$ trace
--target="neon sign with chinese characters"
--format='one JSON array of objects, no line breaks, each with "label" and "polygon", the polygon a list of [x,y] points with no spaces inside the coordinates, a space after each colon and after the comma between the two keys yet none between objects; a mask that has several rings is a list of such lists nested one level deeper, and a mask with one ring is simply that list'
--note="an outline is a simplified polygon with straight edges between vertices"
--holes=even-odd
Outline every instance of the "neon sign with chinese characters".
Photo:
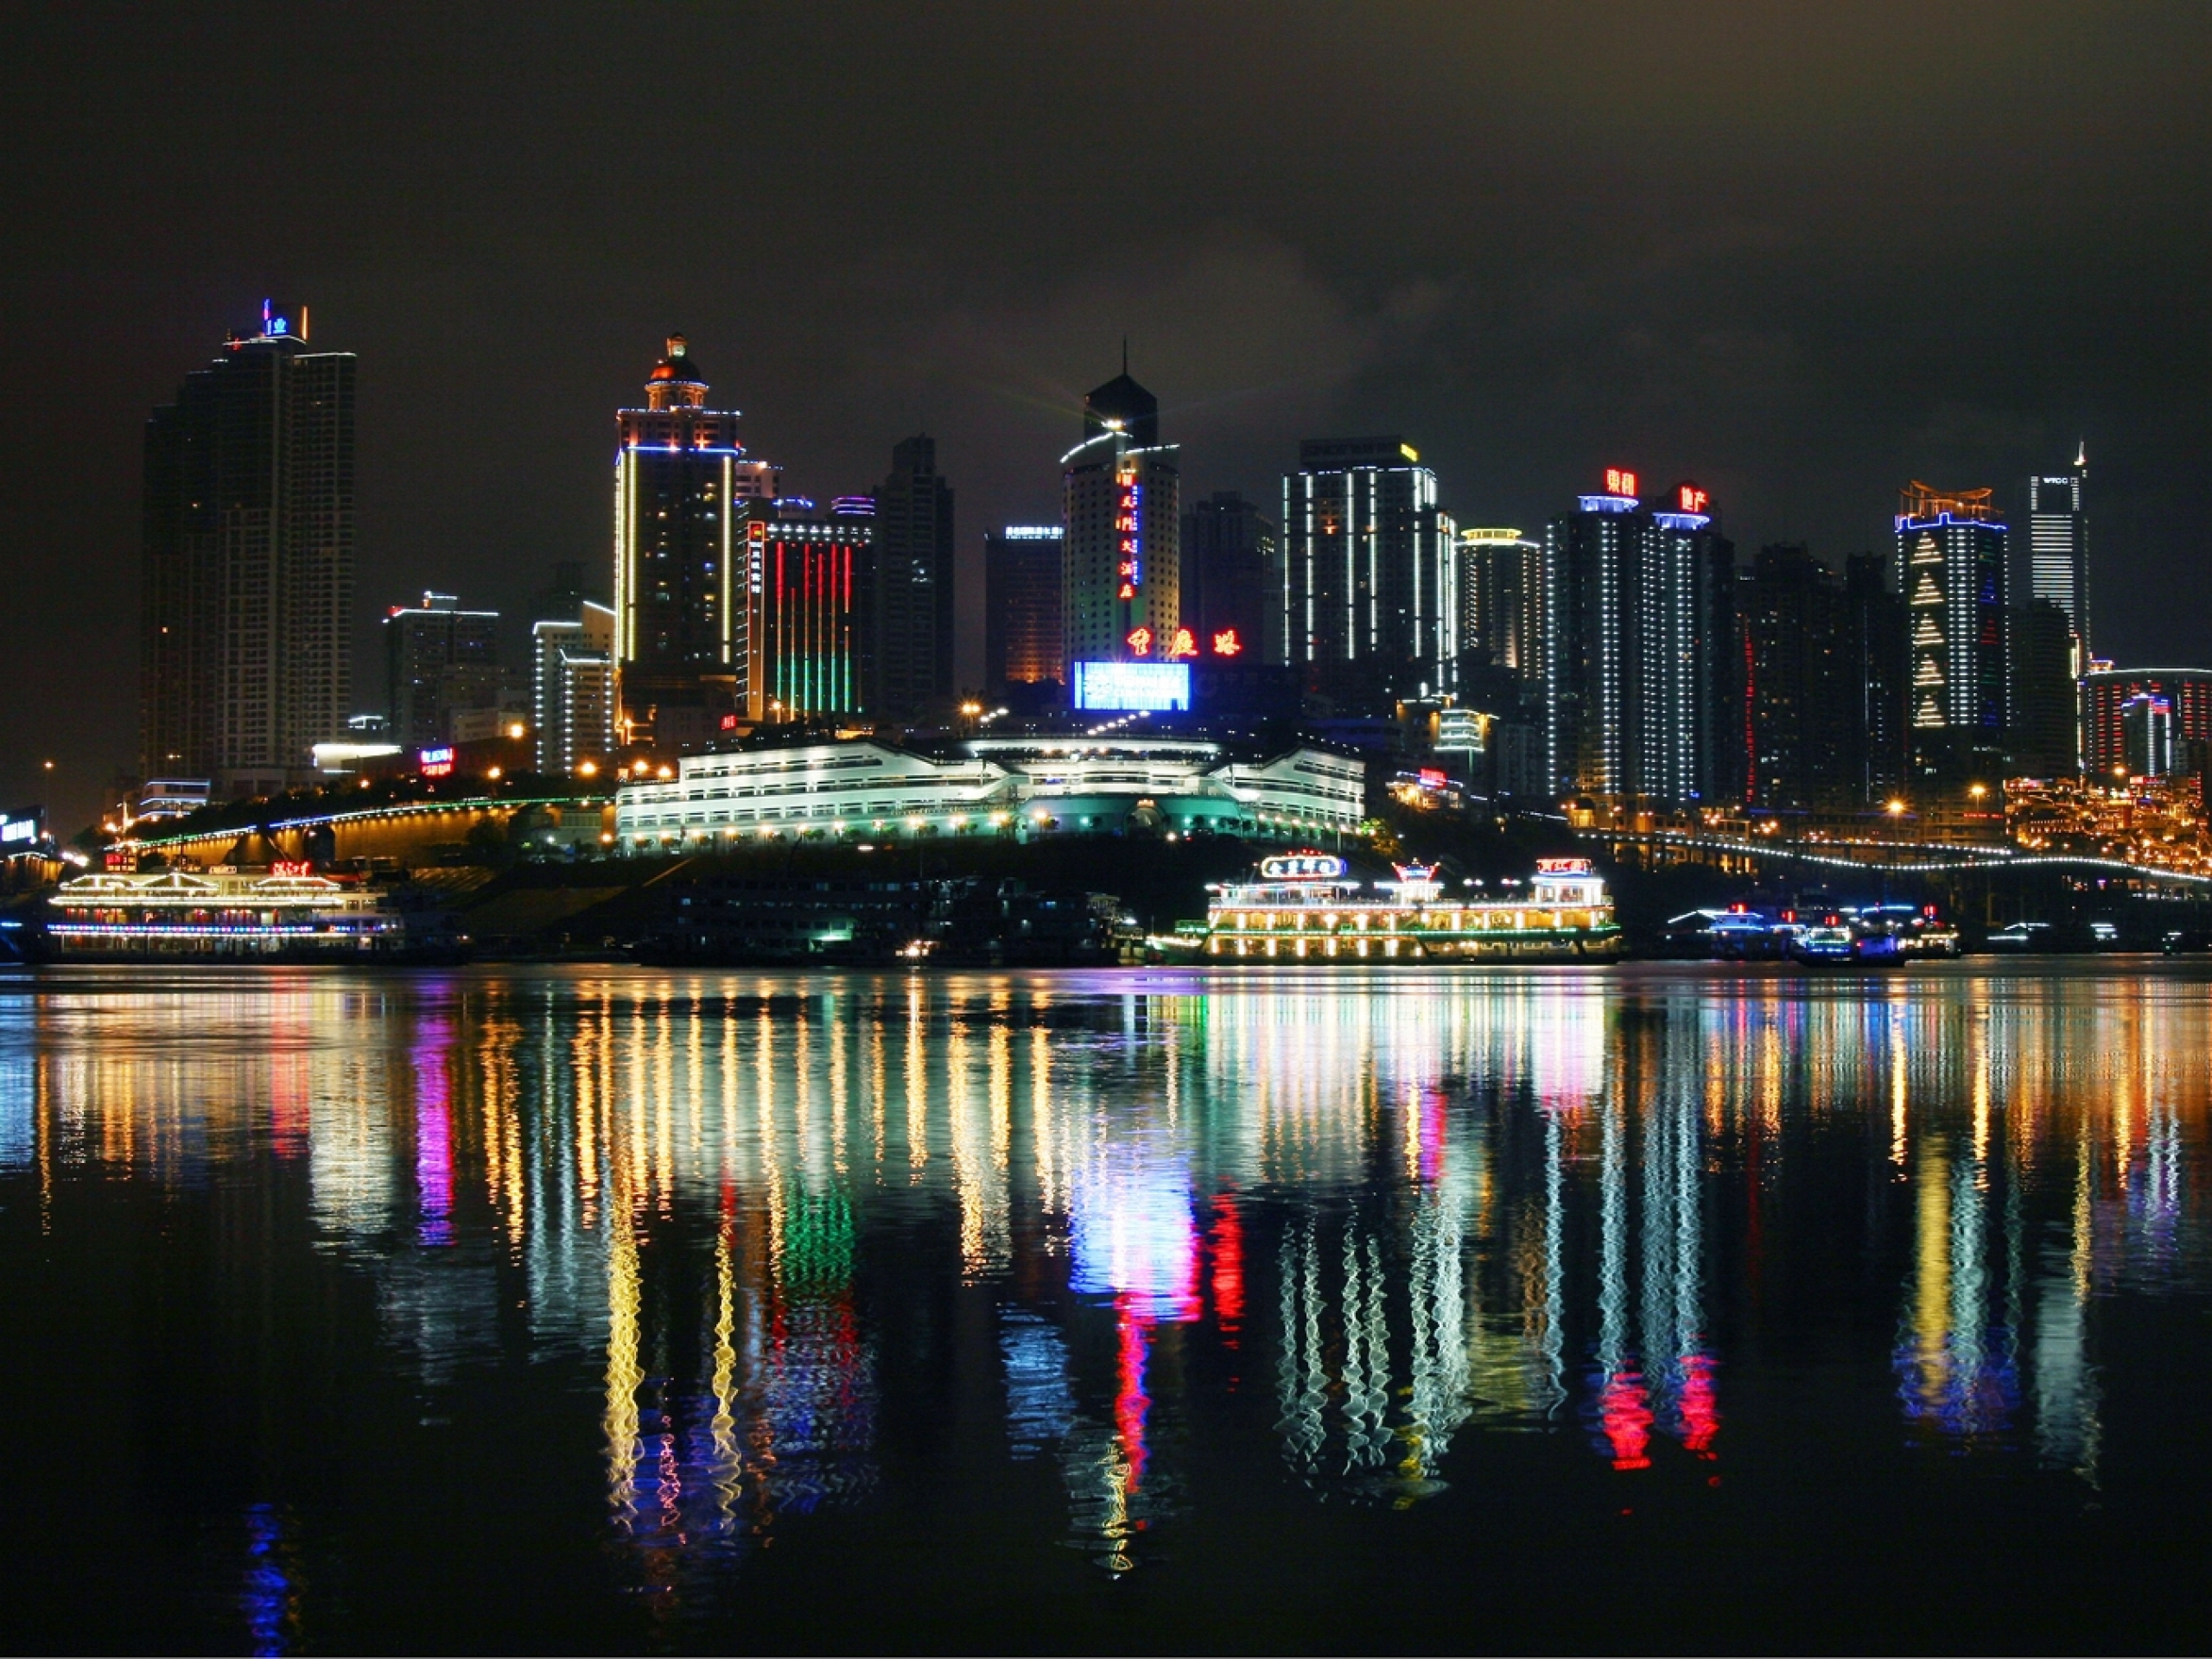
[{"label": "neon sign with chinese characters", "polygon": [[1212,649],[1215,655],[1220,657],[1233,657],[1239,654],[1243,648],[1237,629],[1230,628],[1215,632],[1212,637]]},{"label": "neon sign with chinese characters", "polygon": [[1638,494],[1638,476],[1634,471],[1608,467],[1605,474],[1605,484],[1607,493],[1632,498]]},{"label": "neon sign with chinese characters", "polygon": [[1179,626],[1173,630],[1163,655],[1169,660],[1195,658],[1198,652],[1194,633],[1190,628]]},{"label": "neon sign with chinese characters", "polygon": [[454,751],[450,746],[418,750],[418,770],[423,778],[434,778],[451,775],[454,770]]},{"label": "neon sign with chinese characters", "polygon": [[273,877],[305,877],[313,874],[313,866],[310,861],[275,861],[270,865],[270,874]]},{"label": "neon sign with chinese characters", "polygon": [[1336,880],[1344,876],[1347,868],[1344,861],[1335,856],[1314,853],[1297,853],[1270,856],[1262,861],[1259,870],[1263,880]]},{"label": "neon sign with chinese characters", "polygon": [[1680,512],[1686,514],[1707,512],[1709,506],[1709,495],[1707,492],[1692,483],[1686,482],[1678,486],[1677,494]]},{"label": "neon sign with chinese characters", "polygon": [[1115,527],[1117,543],[1119,585],[1118,597],[1124,601],[1133,600],[1143,582],[1142,526],[1142,491],[1135,461],[1124,461],[1116,473],[1117,492]]},{"label": "neon sign with chinese characters", "polygon": [[1141,626],[1128,633],[1124,640],[1132,656],[1139,658],[1149,657],[1154,641],[1154,634],[1149,627]]}]

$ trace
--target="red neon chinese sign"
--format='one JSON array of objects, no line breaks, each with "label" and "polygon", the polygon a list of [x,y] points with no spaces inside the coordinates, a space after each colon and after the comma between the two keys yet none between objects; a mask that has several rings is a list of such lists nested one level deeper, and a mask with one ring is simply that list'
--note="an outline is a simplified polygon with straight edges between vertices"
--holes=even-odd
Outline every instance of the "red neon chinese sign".
[{"label": "red neon chinese sign", "polygon": [[1612,494],[1634,498],[1638,493],[1638,477],[1633,471],[1610,467],[1605,470],[1605,477],[1606,492]]},{"label": "red neon chinese sign", "polygon": [[1178,627],[1173,631],[1164,654],[1169,659],[1195,658],[1198,654],[1198,647],[1193,632],[1189,627]]},{"label": "red neon chinese sign", "polygon": [[274,861],[270,867],[272,876],[280,877],[304,877],[312,874],[312,862],[308,861]]},{"label": "red neon chinese sign", "polygon": [[1142,490],[1134,462],[1124,462],[1116,473],[1117,494],[1115,526],[1118,553],[1119,596],[1124,600],[1133,599],[1143,579],[1141,519],[1142,511]]},{"label": "red neon chinese sign", "polygon": [[1679,509],[1685,513],[1701,513],[1707,511],[1709,501],[1708,493],[1693,484],[1686,483],[1678,487]]},{"label": "red neon chinese sign", "polygon": [[1231,628],[1216,632],[1212,637],[1212,648],[1215,655],[1224,657],[1234,657],[1241,652],[1243,647],[1237,629]]},{"label": "red neon chinese sign", "polygon": [[1138,657],[1149,656],[1154,636],[1147,626],[1140,626],[1126,635],[1126,643],[1132,655]]}]

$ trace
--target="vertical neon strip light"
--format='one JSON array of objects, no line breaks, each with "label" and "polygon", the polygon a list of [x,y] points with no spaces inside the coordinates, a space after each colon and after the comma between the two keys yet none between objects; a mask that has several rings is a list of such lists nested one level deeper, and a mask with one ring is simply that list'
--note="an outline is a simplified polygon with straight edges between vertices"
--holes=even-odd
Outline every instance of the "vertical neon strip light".
[{"label": "vertical neon strip light", "polygon": [[734,646],[732,599],[733,582],[731,572],[734,509],[733,460],[726,455],[722,461],[722,489],[721,511],[722,530],[721,556],[722,582],[721,630],[721,663],[727,667],[734,661]]}]

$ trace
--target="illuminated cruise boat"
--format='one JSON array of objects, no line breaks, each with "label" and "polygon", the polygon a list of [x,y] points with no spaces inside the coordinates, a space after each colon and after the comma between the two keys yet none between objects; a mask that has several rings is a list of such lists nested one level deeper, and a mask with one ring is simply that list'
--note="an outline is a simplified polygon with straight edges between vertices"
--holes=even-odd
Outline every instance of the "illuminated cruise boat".
[{"label": "illuminated cruise boat", "polygon": [[403,912],[387,893],[355,879],[330,877],[280,867],[273,873],[203,872],[179,869],[154,873],[95,872],[63,885],[49,899],[56,912],[45,925],[50,953],[65,960],[192,959],[308,961],[414,957],[454,954],[461,941],[449,934],[435,942],[429,936],[445,918]]},{"label": "illuminated cruise boat", "polygon": [[1455,961],[1481,959],[1611,959],[1621,952],[1621,935],[1605,887],[1585,858],[1539,859],[1534,878],[1509,898],[1447,887],[1427,865],[1395,865],[1397,880],[1367,883],[1351,879],[1344,860],[1313,851],[1263,859],[1255,881],[1223,885],[1211,899],[1206,922],[1183,936],[1212,958],[1338,961]]}]

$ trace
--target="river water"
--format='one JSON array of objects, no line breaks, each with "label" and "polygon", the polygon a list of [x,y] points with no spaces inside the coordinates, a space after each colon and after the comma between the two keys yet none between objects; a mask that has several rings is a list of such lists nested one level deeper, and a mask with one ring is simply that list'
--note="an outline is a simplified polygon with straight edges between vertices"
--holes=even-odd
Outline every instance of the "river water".
[{"label": "river water", "polygon": [[972,1649],[2202,1649],[2210,1640],[2212,1433],[2196,1383],[2212,1369],[2207,1145],[2212,974],[2152,958],[1921,965],[1876,977],[1682,966],[1353,973],[1179,970],[895,976],[490,968],[442,973],[67,968],[0,980],[0,1395],[10,1430],[0,1584],[12,1649],[242,1651]]}]

